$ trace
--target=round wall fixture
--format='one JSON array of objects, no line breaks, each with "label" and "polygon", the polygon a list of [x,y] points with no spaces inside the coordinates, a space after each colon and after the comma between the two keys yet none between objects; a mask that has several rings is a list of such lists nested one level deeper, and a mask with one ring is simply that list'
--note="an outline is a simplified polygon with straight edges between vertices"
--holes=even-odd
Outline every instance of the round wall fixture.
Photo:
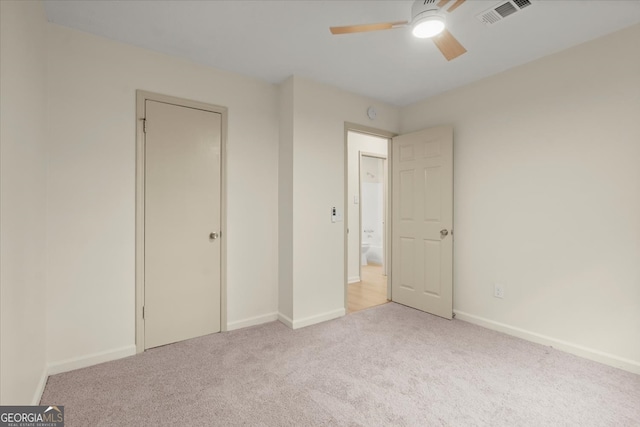
[{"label": "round wall fixture", "polygon": [[367,116],[368,116],[370,120],[375,120],[377,116],[377,112],[375,108],[371,106],[367,110]]}]

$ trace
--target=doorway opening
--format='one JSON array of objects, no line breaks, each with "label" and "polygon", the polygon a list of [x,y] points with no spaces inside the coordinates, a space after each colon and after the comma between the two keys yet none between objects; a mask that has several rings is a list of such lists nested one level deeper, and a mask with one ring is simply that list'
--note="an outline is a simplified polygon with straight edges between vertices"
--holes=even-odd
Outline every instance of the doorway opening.
[{"label": "doorway opening", "polygon": [[386,303],[391,299],[388,285],[389,245],[389,223],[388,182],[389,178],[388,163],[389,137],[348,129],[347,134],[347,265],[346,310],[350,313]]},{"label": "doorway opening", "polygon": [[[367,286],[371,276],[378,279],[385,276],[386,300],[405,305],[448,319],[453,318],[453,127],[447,124],[398,136],[387,132],[346,123],[345,128],[345,236],[345,311],[349,313],[378,305],[387,301],[369,299],[371,286]],[[378,270],[369,267],[371,263],[366,257],[366,266],[362,266],[363,256],[371,249],[362,247],[362,242],[375,241],[372,229],[364,221],[361,213],[363,180],[361,176],[362,157],[387,158],[387,164],[384,168],[385,204],[384,213],[383,258]],[[377,141],[378,145],[360,146],[357,142],[362,140]]]}]

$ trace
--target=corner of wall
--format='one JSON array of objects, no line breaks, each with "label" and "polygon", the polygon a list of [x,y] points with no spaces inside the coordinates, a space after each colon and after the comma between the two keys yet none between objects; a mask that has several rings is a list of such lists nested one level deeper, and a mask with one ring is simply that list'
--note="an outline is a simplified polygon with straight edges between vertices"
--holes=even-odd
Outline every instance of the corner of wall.
[{"label": "corner of wall", "polygon": [[43,2],[0,1],[0,110],[1,191],[0,214],[2,233],[0,248],[0,317],[0,376],[0,405],[27,405],[37,401],[46,381],[46,300],[47,284],[45,243],[46,239],[46,134],[47,119],[46,108],[46,63],[47,41],[45,32],[47,24]]},{"label": "corner of wall", "polygon": [[291,319],[293,315],[293,193],[293,149],[294,127],[294,78],[292,75],[279,86],[279,144],[278,167],[278,310],[286,318]]}]

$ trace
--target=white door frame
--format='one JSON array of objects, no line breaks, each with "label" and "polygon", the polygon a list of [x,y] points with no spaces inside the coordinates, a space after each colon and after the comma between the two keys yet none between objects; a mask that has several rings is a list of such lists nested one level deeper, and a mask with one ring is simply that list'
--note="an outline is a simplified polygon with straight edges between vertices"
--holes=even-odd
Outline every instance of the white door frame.
[{"label": "white door frame", "polygon": [[[349,122],[345,122],[344,131],[344,203],[345,209],[344,216],[346,219],[344,222],[344,268],[343,276],[344,286],[344,303],[345,313],[348,309],[348,236],[349,232],[348,227],[348,211],[349,207],[348,184],[348,173],[349,169],[348,154],[348,132],[350,131],[374,136],[387,139],[387,160],[388,168],[386,181],[390,181],[392,174],[392,154],[391,139],[398,134],[383,130]],[[390,287],[392,273],[391,264],[392,255],[391,250],[391,245],[387,244],[385,250],[385,259],[387,267],[387,299],[391,300],[391,285]],[[388,210],[387,223],[384,225],[390,242],[391,240],[391,225],[392,221],[390,208]],[[390,182],[386,182],[388,191],[387,198],[391,201],[391,187]]]},{"label": "white door frame", "polygon": [[136,90],[136,214],[135,267],[135,333],[136,353],[144,352],[144,321],[143,317],[144,295],[144,262],[145,250],[144,246],[145,166],[145,140],[144,135],[145,101],[150,100],[217,113],[221,115],[221,158],[220,169],[221,179],[220,208],[221,212],[220,223],[221,227],[220,278],[221,305],[220,310],[220,321],[221,331],[227,331],[227,325],[226,248],[226,156],[227,120],[227,108],[209,104],[140,90]]}]

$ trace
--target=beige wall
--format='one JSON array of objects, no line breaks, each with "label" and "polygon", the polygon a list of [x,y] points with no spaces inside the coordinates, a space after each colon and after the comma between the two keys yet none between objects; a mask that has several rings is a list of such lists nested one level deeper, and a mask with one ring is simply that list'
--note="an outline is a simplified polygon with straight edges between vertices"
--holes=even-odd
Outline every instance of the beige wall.
[{"label": "beige wall", "polygon": [[[454,307],[458,317],[559,347],[578,354],[640,372],[640,166],[640,54],[640,25],[630,28],[402,109],[402,133],[442,124],[454,125],[455,203]],[[494,282],[505,285],[505,299],[493,298]]]},{"label": "beige wall", "polygon": [[[348,270],[347,277],[349,282],[360,281],[360,266],[361,262],[360,239],[361,230],[360,221],[360,204],[354,204],[354,196],[360,196],[360,179],[359,170],[360,152],[372,153],[387,156],[388,152],[387,148],[388,144],[388,139],[355,132],[349,132],[348,139],[348,167],[347,186],[348,190],[347,199],[347,213],[345,217],[348,221],[348,226],[350,230],[348,237]],[[359,199],[359,203],[363,202]]]},{"label": "beige wall", "polygon": [[[135,89],[141,89],[229,107],[228,162],[228,319],[230,329],[274,319],[278,310],[297,328],[344,313],[344,222],[331,223],[329,215],[332,205],[344,213],[344,123],[351,122],[391,132],[406,132],[450,122],[455,127],[455,308],[459,317],[639,372],[640,360],[640,132],[640,57],[627,53],[639,51],[640,25],[402,109],[293,76],[279,87],[49,24],[39,2],[0,2],[2,57],[0,63],[2,184],[1,300],[1,403],[33,403],[43,385],[46,360],[53,373],[130,354],[134,351]],[[494,281],[505,285],[503,301],[492,297]],[[370,104],[378,108],[378,119],[372,123],[365,115]]]},{"label": "beige wall", "polygon": [[46,213],[45,195],[46,145],[45,122],[46,20],[41,2],[0,1],[0,144],[1,174],[0,227],[1,231],[0,260],[0,404],[35,404],[44,385],[46,354],[45,325],[46,277],[45,273]]},{"label": "beige wall", "polygon": [[[399,122],[399,108],[382,103],[305,79],[294,77],[293,203],[293,327],[299,327],[339,316],[344,313],[344,293],[345,277],[344,252],[346,235],[344,222],[331,223],[330,210],[335,205],[344,215],[345,151],[345,122],[368,126],[389,132],[397,132]],[[370,121],[365,113],[372,104],[378,109],[377,121]]]},{"label": "beige wall", "polygon": [[228,107],[227,176],[227,210],[228,226],[225,235],[228,250],[227,283],[229,328],[275,319],[277,311],[278,191],[278,103],[277,86],[53,25],[48,25],[48,97],[50,154],[48,164],[48,279],[49,283],[48,356],[54,372],[129,354],[133,351],[134,338],[135,158],[135,90],[140,89]]}]

